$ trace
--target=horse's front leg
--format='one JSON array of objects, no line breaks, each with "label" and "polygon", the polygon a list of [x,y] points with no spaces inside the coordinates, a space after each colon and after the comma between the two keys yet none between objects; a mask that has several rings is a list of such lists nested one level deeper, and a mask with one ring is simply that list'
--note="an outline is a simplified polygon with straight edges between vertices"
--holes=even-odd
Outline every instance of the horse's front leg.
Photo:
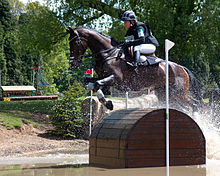
[{"label": "horse's front leg", "polygon": [[112,101],[109,100],[109,101],[106,100],[104,95],[101,89],[100,88],[101,86],[113,84],[111,83],[114,81],[114,77],[116,76],[113,75],[111,75],[103,79],[99,80],[98,79],[95,83],[91,83],[91,81],[88,85],[88,89],[89,88],[93,90],[96,92],[97,97],[101,103],[105,106],[106,106],[107,109],[112,110],[113,110],[113,106]]}]

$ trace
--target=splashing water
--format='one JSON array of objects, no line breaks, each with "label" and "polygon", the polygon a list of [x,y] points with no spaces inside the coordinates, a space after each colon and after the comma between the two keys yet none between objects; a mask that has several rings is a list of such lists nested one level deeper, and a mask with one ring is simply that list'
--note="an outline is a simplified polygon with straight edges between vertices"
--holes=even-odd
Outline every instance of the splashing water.
[{"label": "splashing water", "polygon": [[212,113],[195,113],[193,117],[193,118],[199,126],[201,129],[205,137],[206,141],[206,155],[207,159],[209,159],[220,160],[220,131],[218,122],[214,120],[213,115]]},{"label": "splashing water", "polygon": [[[198,125],[202,131],[205,137],[206,141],[206,158],[209,160],[219,160],[220,163],[220,115],[216,116],[217,115],[213,113],[211,109],[207,110],[205,111],[207,112],[193,113],[193,114],[186,110],[184,112],[183,108],[182,111],[192,117]],[[156,96],[154,95],[143,95],[141,96],[136,98],[132,98],[128,99],[128,107],[131,108],[138,108],[142,109],[147,108],[165,108],[165,105],[158,104],[158,100]],[[121,109],[125,107],[123,101],[118,101],[120,102],[112,102],[116,105],[117,109]],[[177,110],[180,108],[176,108]]]}]

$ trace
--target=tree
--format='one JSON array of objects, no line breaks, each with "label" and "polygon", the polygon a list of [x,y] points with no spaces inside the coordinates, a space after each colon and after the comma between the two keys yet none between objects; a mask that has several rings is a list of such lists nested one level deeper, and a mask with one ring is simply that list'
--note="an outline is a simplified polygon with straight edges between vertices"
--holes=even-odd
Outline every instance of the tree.
[{"label": "tree", "polygon": [[65,98],[58,100],[54,107],[53,106],[54,114],[50,118],[55,128],[54,134],[55,133],[64,136],[78,138],[82,138],[83,136],[84,121],[82,117],[83,116],[81,112],[81,104],[82,100],[78,99],[85,94],[85,90],[82,86],[82,84],[76,81],[75,81],[72,86],[69,87],[68,91],[64,91]]},{"label": "tree", "polygon": [[[203,64],[195,64],[194,70],[198,70],[204,73],[203,65],[207,68],[205,73],[196,74],[200,76],[204,74],[209,75],[205,81],[207,85],[210,80],[215,80],[215,82],[219,82],[219,70],[220,66],[218,61],[219,55],[218,49],[219,45],[219,1],[217,0],[187,0],[189,1],[181,0],[166,1],[162,0],[151,0],[147,1],[139,0],[126,0],[122,1],[110,0],[105,0],[101,1],[95,0],[87,0],[82,2],[78,0],[55,0],[50,2],[55,3],[58,10],[57,12],[60,16],[60,18],[67,25],[77,26],[82,25],[93,27],[95,22],[99,26],[105,25],[105,30],[119,41],[123,40],[123,35],[125,32],[123,25],[121,25],[120,20],[121,16],[125,10],[131,9],[136,13],[138,20],[149,23],[154,35],[158,38],[160,45],[157,50],[157,56],[164,58],[164,42],[167,38],[175,42],[175,46],[170,54],[170,60],[179,63],[184,63],[190,66],[190,59],[182,61],[185,58],[197,58],[195,62],[199,61]],[[198,78],[202,81],[202,77]]]},{"label": "tree", "polygon": [[[11,10],[11,8],[8,1],[7,0],[3,0],[2,2],[1,0],[1,6],[0,12],[1,14],[0,21],[2,28],[3,34],[1,38],[1,65],[3,80],[3,84],[14,85],[18,84],[22,82],[22,78],[20,70],[20,60],[18,56],[17,55],[15,48],[16,38],[17,40],[16,33],[16,29],[15,25],[16,20],[12,14],[10,10]],[[6,65],[6,70],[5,68]]]},{"label": "tree", "polygon": [[15,48],[16,46],[14,42],[15,39],[16,41],[16,38],[11,31],[11,33],[8,32],[7,36],[5,38],[4,54],[5,54],[7,70],[7,85],[23,85],[23,77],[21,73],[21,60],[17,53]]},{"label": "tree", "polygon": [[219,8],[220,2],[216,0],[210,0],[208,1],[204,1],[199,4],[200,6],[200,10],[195,11],[194,22],[193,24],[195,29],[196,29],[192,35],[192,41],[191,41],[194,52],[193,54],[198,56],[202,59],[209,63],[210,70],[211,72],[209,80],[215,82],[210,84],[217,84],[214,86],[216,86],[220,87],[220,58],[219,60],[220,54],[219,50],[220,42],[220,37],[219,12]]},{"label": "tree", "polygon": [[21,36],[21,40],[24,40],[24,45],[25,45],[27,49],[33,49],[37,50],[41,52],[41,55],[47,54],[54,50],[60,44],[58,43],[62,41],[61,38],[65,33],[65,29],[61,22],[58,20],[56,14],[51,11],[48,7],[43,6],[36,2],[34,3],[29,3],[26,8],[26,13],[21,15],[23,15],[23,23],[20,27]]},{"label": "tree", "polygon": [[4,52],[4,37],[3,24],[2,26],[0,21],[0,72],[1,78],[0,82],[1,80],[0,84],[5,85],[6,83],[6,72],[7,74],[6,62]]},{"label": "tree", "polygon": [[3,85],[6,84],[6,76],[7,72],[6,61],[4,50],[5,44],[5,38],[7,30],[10,29],[11,25],[11,22],[12,16],[10,12],[10,8],[9,4],[7,0],[2,0],[0,3],[0,64],[1,80]]},{"label": "tree", "polygon": [[[29,64],[25,66],[30,66],[26,69],[30,76],[34,66],[40,66],[43,71],[43,75],[46,75],[46,80],[48,80],[50,84],[54,84],[54,77],[56,65],[58,65],[65,60],[66,62],[66,57],[64,57],[66,49],[62,50],[63,42],[63,37],[65,34],[65,29],[61,22],[57,18],[56,14],[47,7],[43,6],[38,3],[29,3],[26,7],[26,11],[21,14],[19,20],[19,39],[22,44],[19,47],[22,59],[29,59]],[[47,88],[45,91],[49,91]],[[65,65],[64,68],[65,71]]]}]

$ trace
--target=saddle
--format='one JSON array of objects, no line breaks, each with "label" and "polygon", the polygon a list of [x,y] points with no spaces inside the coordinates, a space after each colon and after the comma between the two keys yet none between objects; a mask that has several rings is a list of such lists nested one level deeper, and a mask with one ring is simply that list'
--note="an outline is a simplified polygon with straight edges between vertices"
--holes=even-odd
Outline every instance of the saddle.
[{"label": "saddle", "polygon": [[138,64],[138,65],[147,66],[151,65],[158,64],[163,61],[165,61],[163,59],[159,58],[154,55],[145,55],[141,54]]},{"label": "saddle", "polygon": [[[145,54],[141,53],[140,56],[139,60],[138,65],[144,66],[155,65],[153,64],[158,64],[163,61],[164,61],[163,59],[159,58],[154,54],[156,53]],[[131,47],[128,48],[129,56],[132,57],[128,60],[130,61],[134,59],[132,59],[133,57],[133,48]]]}]

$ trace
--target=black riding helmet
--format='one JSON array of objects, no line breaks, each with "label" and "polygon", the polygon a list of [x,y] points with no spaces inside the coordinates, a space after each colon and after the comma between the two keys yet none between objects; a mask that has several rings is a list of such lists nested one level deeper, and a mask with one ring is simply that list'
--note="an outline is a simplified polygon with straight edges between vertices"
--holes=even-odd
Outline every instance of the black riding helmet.
[{"label": "black riding helmet", "polygon": [[121,20],[124,21],[129,21],[133,20],[136,21],[136,17],[135,13],[131,10],[126,11],[124,12]]}]

